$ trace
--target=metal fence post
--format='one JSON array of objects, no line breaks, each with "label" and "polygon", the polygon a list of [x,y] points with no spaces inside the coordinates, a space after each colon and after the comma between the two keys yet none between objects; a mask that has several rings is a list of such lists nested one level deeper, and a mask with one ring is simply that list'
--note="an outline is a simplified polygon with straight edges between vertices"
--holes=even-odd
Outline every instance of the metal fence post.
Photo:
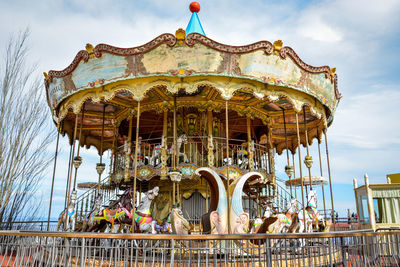
[{"label": "metal fence post", "polygon": [[174,266],[174,262],[175,250],[175,239],[172,239],[171,242],[172,246],[171,244],[171,259],[170,266]]},{"label": "metal fence post", "polygon": [[342,257],[343,266],[346,267],[347,267],[346,251],[344,241],[344,237],[340,237],[340,243],[341,247]]},{"label": "metal fence post", "polygon": [[83,267],[85,266],[85,259],[84,255],[85,251],[85,238],[83,237],[81,241],[81,255],[80,266]]}]

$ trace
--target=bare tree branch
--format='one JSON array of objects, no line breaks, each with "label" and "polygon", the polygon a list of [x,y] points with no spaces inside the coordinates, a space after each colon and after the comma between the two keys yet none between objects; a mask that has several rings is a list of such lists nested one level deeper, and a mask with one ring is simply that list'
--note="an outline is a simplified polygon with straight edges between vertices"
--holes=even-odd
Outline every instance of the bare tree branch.
[{"label": "bare tree branch", "polygon": [[28,220],[38,216],[36,212],[40,207],[36,193],[43,178],[43,174],[52,157],[45,150],[55,137],[54,130],[50,130],[48,123],[49,113],[45,103],[43,85],[40,79],[35,77],[35,65],[27,68],[26,64],[27,52],[27,39],[30,31],[26,30],[15,38],[11,38],[6,49],[6,54],[3,66],[0,66],[0,222],[7,222]]}]

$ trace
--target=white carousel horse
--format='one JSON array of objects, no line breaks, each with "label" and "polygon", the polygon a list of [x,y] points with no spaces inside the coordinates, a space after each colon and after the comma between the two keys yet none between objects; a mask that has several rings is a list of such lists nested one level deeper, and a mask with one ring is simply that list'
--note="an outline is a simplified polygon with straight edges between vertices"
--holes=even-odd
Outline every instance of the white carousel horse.
[{"label": "white carousel horse", "polygon": [[321,215],[317,209],[317,202],[318,202],[317,198],[317,194],[315,190],[311,190],[308,195],[307,200],[308,202],[307,211],[310,215],[312,219],[312,223],[311,227],[315,226],[316,227],[318,231],[326,231],[327,229],[324,220],[323,216]]},{"label": "white carousel horse", "polygon": [[159,189],[158,185],[151,190],[148,191],[142,199],[141,203],[139,205],[136,209],[136,211],[134,215],[134,219],[138,226],[140,231],[145,233],[149,233],[156,234],[155,226],[156,220],[153,220],[151,214],[150,209],[151,203],[158,194],[159,190]]},{"label": "white carousel horse", "polygon": [[68,208],[62,212],[61,213],[58,220],[57,231],[59,230],[61,225],[63,225],[64,230],[74,232],[75,230],[76,212],[75,207],[77,196],[77,191],[73,190],[70,196],[70,201],[68,205]]},{"label": "white carousel horse", "polygon": [[82,231],[83,232],[85,232],[87,229],[92,227],[94,223],[94,219],[93,221],[94,216],[98,215],[100,211],[102,204],[102,196],[100,193],[96,198],[92,209],[87,215],[83,222]]},{"label": "white carousel horse", "polygon": [[180,135],[177,139],[177,151],[178,157],[179,159],[182,155],[184,159],[183,163],[184,162],[188,162],[188,159],[185,153],[180,152],[180,151],[182,144],[187,144],[187,142],[188,140],[186,135],[184,134]]}]

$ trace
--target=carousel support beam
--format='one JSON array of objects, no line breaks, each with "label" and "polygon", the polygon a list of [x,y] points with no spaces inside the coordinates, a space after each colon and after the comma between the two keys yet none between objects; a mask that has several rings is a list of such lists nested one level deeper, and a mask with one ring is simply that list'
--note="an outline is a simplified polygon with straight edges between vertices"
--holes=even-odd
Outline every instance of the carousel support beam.
[{"label": "carousel support beam", "polygon": [[305,107],[303,107],[303,118],[304,122],[305,138],[306,145],[307,155],[304,161],[305,164],[308,169],[309,177],[310,191],[312,190],[312,186],[311,169],[313,161],[312,158],[309,153],[308,134],[307,127],[307,123]]},{"label": "carousel support beam", "polygon": [[286,122],[285,115],[285,111],[286,110],[282,109],[284,125],[284,131],[285,137],[286,151],[287,161],[287,165],[285,168],[286,174],[288,175],[290,188],[290,194],[292,198],[293,196],[292,189],[292,185],[290,181],[291,177],[293,174],[293,166],[290,166],[289,157],[289,153],[288,144],[287,135]]},{"label": "carousel support beam", "polygon": [[173,119],[173,141],[174,145],[173,154],[173,166],[174,170],[175,170],[178,164],[177,159],[177,154],[178,156],[177,149],[177,135],[176,118],[176,96],[174,96],[174,102]]},{"label": "carousel support beam", "polygon": [[[318,139],[318,149],[319,157],[320,173],[321,177],[323,177],[322,163],[321,154],[320,145],[321,141]],[[326,208],[325,192],[324,188],[324,184],[322,182],[322,190],[323,200],[324,212],[325,222],[327,221]],[[319,130],[317,127],[317,135],[319,139]]]},{"label": "carousel support beam", "polygon": [[128,137],[126,142],[125,167],[124,178],[125,182],[128,182],[130,177],[129,176],[130,159],[131,149],[132,127],[133,129],[133,112],[131,109],[129,122]]},{"label": "carousel support beam", "polygon": [[[326,131],[326,127],[323,132],[324,132],[325,142],[326,153],[327,159],[328,175],[329,179],[330,191],[331,198],[332,214],[332,218],[333,224],[334,222],[335,224],[335,220],[334,211],[335,213],[334,205],[332,185],[331,174],[330,167],[330,163],[328,147],[328,143]],[[334,231],[336,227],[335,225],[334,223],[334,229]]]},{"label": "carousel support beam", "polygon": [[[225,130],[226,140],[226,147],[227,167],[227,188],[228,208],[228,217],[229,219],[230,217],[230,208],[231,204],[230,197],[230,186],[229,167],[229,119],[228,112],[229,114],[228,105],[228,100],[226,100],[225,103],[225,124],[226,132]],[[229,231],[230,233],[230,221],[228,218],[228,226]]]},{"label": "carousel support beam", "polygon": [[69,160],[68,165],[68,169],[66,185],[65,197],[64,210],[66,209],[67,205],[69,189],[69,184],[70,170],[69,166],[71,165],[72,158],[72,154],[73,144],[71,144],[70,147]]},{"label": "carousel support beam", "polygon": [[208,109],[207,112],[207,116],[208,134],[208,152],[207,156],[208,162],[208,167],[214,167],[214,154],[213,135],[213,114],[211,109]]},{"label": "carousel support beam", "polygon": [[[69,167],[69,177],[68,194],[68,199],[66,204],[66,208],[68,204],[69,205],[71,195],[71,191],[72,173],[72,168],[73,166],[72,161]],[[73,136],[72,153],[72,158],[74,158],[75,150],[75,140],[77,132],[78,120],[78,114],[76,114],[74,132]],[[68,228],[68,218],[65,223],[65,230],[69,229]]]},{"label": "carousel support beam", "polygon": [[49,231],[50,218],[51,214],[52,203],[54,187],[55,177],[57,162],[58,148],[59,144],[60,128],[60,123],[58,123],[57,132],[56,150],[55,151],[54,162],[52,180],[51,191],[49,208],[47,226],[47,231]]},{"label": "carousel support beam", "polygon": [[[295,153],[292,153],[292,157],[293,169],[293,177],[296,177],[295,166]],[[296,200],[297,198],[297,188],[295,186],[294,190]]]},{"label": "carousel support beam", "polygon": [[[137,173],[137,164],[139,143],[139,131],[140,111],[140,101],[138,101],[137,108],[137,114],[136,133],[135,149],[134,160],[134,175],[133,188],[132,207],[133,211],[132,214],[134,214],[136,207],[136,193]],[[132,219],[132,229],[134,232],[135,228],[135,221],[136,220]]]},{"label": "carousel support beam", "polygon": [[101,176],[105,168],[105,166],[102,161],[103,151],[104,133],[105,116],[105,112],[106,104],[104,104],[103,107],[102,127],[102,128],[100,144],[100,162],[101,163],[97,164],[96,169],[99,175],[98,180],[98,195],[100,195],[101,180]]},{"label": "carousel support beam", "polygon": [[299,123],[298,114],[296,111],[296,128],[298,144],[298,148],[299,164],[299,168],[301,183],[302,202],[302,208],[303,212],[304,220],[306,220],[305,206],[304,195],[304,184],[302,172],[301,155],[301,148],[300,150],[301,143],[300,138]]},{"label": "carousel support beam", "polygon": [[80,147],[81,139],[83,124],[85,105],[85,103],[84,103],[82,108],[80,124],[79,134],[78,141],[77,155],[78,156],[74,157],[73,163],[74,163],[75,171],[74,180],[73,189],[75,192],[76,186],[76,182],[78,169],[82,161],[80,155]]},{"label": "carousel support beam", "polygon": [[167,174],[168,176],[167,169],[167,132],[168,128],[167,124],[168,120],[168,110],[164,110],[163,115],[163,133],[161,143],[162,147],[160,148],[162,149],[161,154],[161,178],[162,180],[167,179]]},{"label": "carousel support beam", "polygon": [[113,180],[111,179],[114,177],[115,173],[116,154],[116,150],[117,144],[116,146],[117,140],[118,130],[117,126],[117,122],[115,120],[114,123],[114,133],[112,145],[112,150],[110,160],[110,179],[109,183],[111,184]]},{"label": "carousel support beam", "polygon": [[248,156],[249,160],[248,165],[249,163],[249,170],[252,171],[254,170],[254,149],[252,140],[251,129],[251,121],[250,117],[246,117],[247,130],[248,144],[248,148],[249,154]]}]

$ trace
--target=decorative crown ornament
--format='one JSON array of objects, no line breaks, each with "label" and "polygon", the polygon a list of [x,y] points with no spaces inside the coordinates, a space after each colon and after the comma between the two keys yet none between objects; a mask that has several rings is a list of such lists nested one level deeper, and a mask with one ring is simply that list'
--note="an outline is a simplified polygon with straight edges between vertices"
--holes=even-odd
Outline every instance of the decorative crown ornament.
[{"label": "decorative crown ornament", "polygon": [[82,158],[79,156],[75,156],[73,160],[73,163],[76,169],[78,169],[80,166],[82,162]]},{"label": "decorative crown ornament", "polygon": [[96,169],[98,174],[101,175],[105,169],[105,164],[103,163],[97,163],[96,165]]},{"label": "decorative crown ornament", "polygon": [[304,162],[307,167],[307,168],[311,168],[311,167],[313,163],[313,161],[312,156],[306,156]]},{"label": "decorative crown ornament", "polygon": [[293,166],[291,166],[287,165],[286,167],[285,165],[285,173],[289,176],[287,177],[291,178],[294,172],[294,170]]}]

